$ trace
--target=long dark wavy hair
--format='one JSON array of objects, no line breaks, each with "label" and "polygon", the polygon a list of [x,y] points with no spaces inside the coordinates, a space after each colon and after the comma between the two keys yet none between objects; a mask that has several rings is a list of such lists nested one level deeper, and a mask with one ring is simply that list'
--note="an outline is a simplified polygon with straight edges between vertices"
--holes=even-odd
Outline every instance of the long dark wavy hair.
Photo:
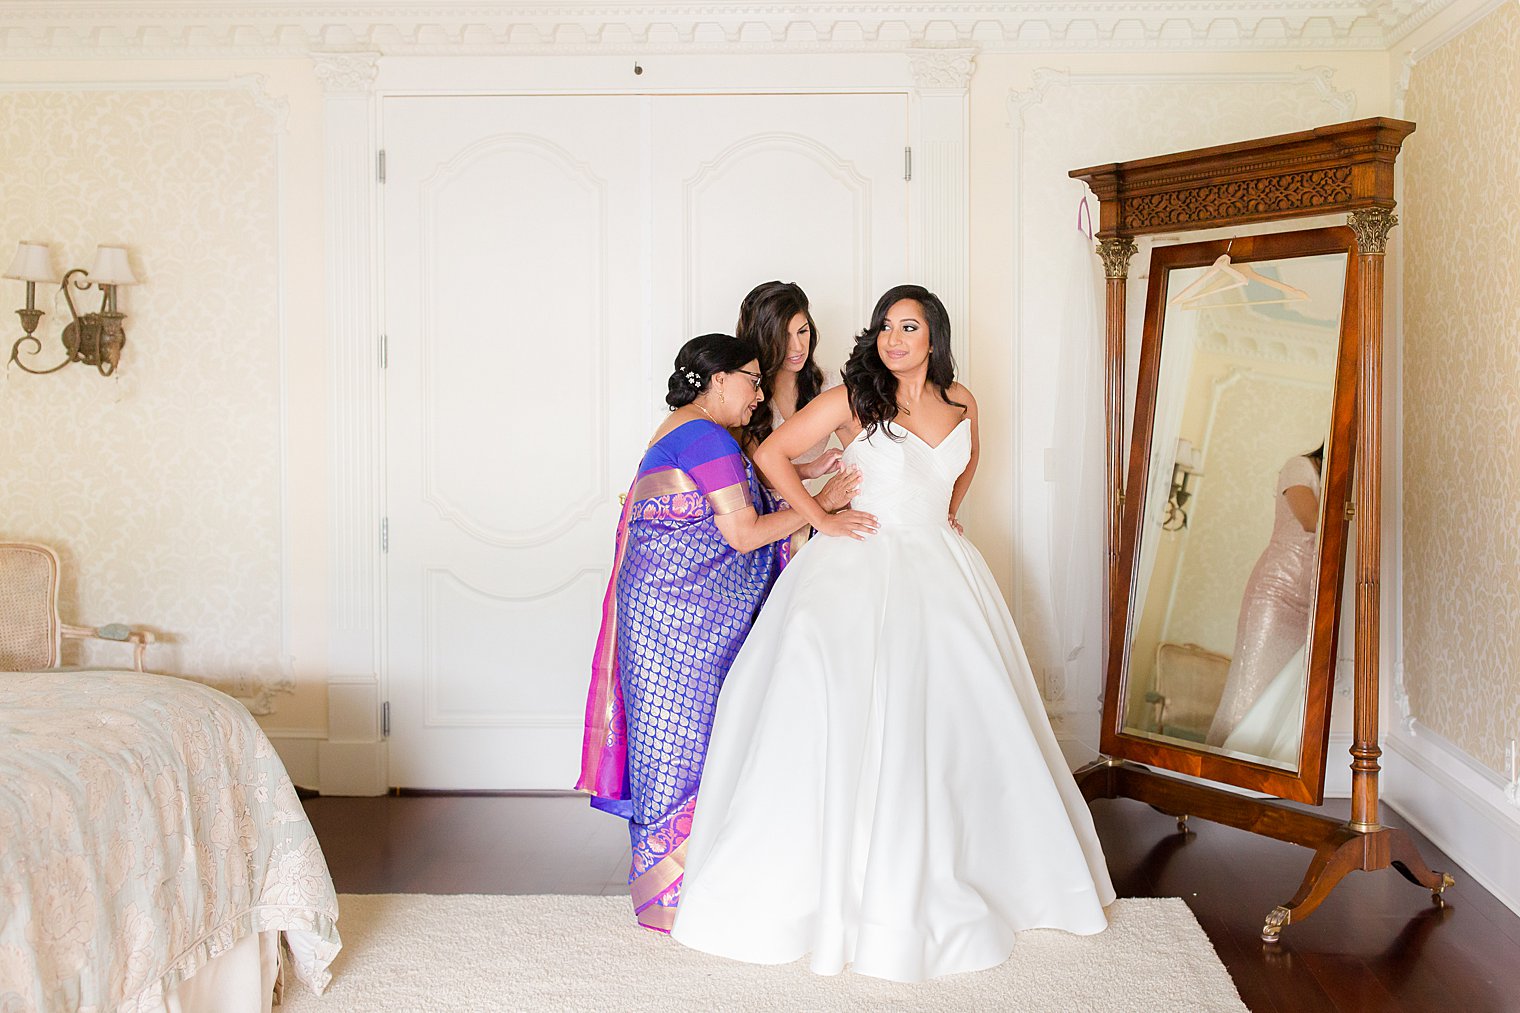
[{"label": "long dark wavy hair", "polygon": [[[870,325],[859,334],[843,372],[843,378],[853,414],[869,435],[897,417],[901,410],[897,400],[898,380],[882,360],[876,342],[885,325],[887,313],[898,301],[911,300],[920,303],[929,333],[930,348],[927,379],[945,403],[964,409],[968,406],[950,399],[948,391],[956,379],[951,347],[951,327],[948,314],[938,296],[919,285],[899,285],[884,293],[873,308]],[[901,440],[887,428],[889,438]]]},{"label": "long dark wavy hair", "polygon": [[712,333],[693,338],[685,343],[677,354],[668,382],[666,401],[672,410],[689,404],[709,388],[713,374],[735,371],[758,357],[753,343],[726,334]]},{"label": "long dark wavy hair", "polygon": [[[775,377],[783,367],[788,345],[790,322],[799,312],[806,317],[810,333],[808,357],[797,377],[796,410],[801,409],[822,391],[823,372],[813,359],[819,339],[817,327],[810,313],[808,298],[802,289],[793,282],[769,281],[757,286],[747,294],[741,304],[735,332],[740,339],[751,341],[757,349],[762,381],[762,391],[768,404],[773,396]],[[773,430],[773,416],[769,409],[756,410],[744,430],[746,440],[758,446]]]}]

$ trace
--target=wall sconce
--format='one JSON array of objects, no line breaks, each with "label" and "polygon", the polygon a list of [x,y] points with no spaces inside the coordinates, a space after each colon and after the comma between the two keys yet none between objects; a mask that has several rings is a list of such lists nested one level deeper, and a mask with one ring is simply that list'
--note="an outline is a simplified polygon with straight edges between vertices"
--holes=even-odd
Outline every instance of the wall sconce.
[{"label": "wall sconce", "polygon": [[1186,529],[1188,522],[1187,508],[1193,494],[1189,487],[1192,481],[1202,477],[1202,455],[1188,440],[1179,438],[1173,468],[1171,488],[1162,525],[1163,530],[1176,531]]},{"label": "wall sconce", "polygon": [[[117,287],[138,283],[131,271],[126,248],[101,244],[89,271],[79,268],[66,272],[60,285],[73,320],[65,326],[62,337],[66,358],[57,365],[46,369],[33,369],[19,359],[24,344],[30,344],[29,356],[42,352],[42,341],[34,335],[43,313],[35,307],[35,288],[38,283],[51,283],[56,281],[47,244],[22,241],[4,277],[24,281],[26,285],[26,308],[17,311],[26,334],[13,345],[9,361],[28,373],[43,375],[57,371],[74,362],[94,365],[102,376],[110,376],[116,370],[125,341],[123,323],[126,316],[117,309]],[[80,314],[74,304],[71,288],[86,291],[93,284],[103,293],[99,311]]]}]

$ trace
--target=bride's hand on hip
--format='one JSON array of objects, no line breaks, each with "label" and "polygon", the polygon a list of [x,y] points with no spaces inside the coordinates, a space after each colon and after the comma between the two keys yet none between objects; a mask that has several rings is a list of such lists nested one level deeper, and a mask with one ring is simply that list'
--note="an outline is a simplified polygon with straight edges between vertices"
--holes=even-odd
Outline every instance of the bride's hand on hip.
[{"label": "bride's hand on hip", "polygon": [[949,526],[958,534],[964,536],[964,530],[963,526],[958,520],[956,514],[950,512],[948,519]]},{"label": "bride's hand on hip", "polygon": [[816,529],[822,534],[840,537],[848,537],[858,540],[862,540],[877,532],[879,525],[874,515],[857,510],[845,510],[838,513],[830,514]]},{"label": "bride's hand on hip", "polygon": [[837,472],[819,492],[815,499],[825,511],[832,513],[848,506],[853,497],[859,490],[861,475],[859,467],[851,466]]}]

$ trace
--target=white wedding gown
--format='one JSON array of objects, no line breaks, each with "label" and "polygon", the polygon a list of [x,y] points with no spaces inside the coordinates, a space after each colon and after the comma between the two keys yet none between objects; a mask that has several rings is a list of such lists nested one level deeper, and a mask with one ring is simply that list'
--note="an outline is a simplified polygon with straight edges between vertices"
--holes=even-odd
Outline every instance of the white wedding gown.
[{"label": "white wedding gown", "polygon": [[699,950],[756,963],[791,962],[810,952],[812,970],[830,975],[843,969],[908,982],[998,965],[1010,955],[1016,931],[1046,927],[1087,935],[1103,931],[1114,893],[1088,810],[1062,757],[1008,610],[981,555],[946,521],[952,486],[970,459],[970,426],[964,421],[937,448],[900,429],[854,440],[843,458],[863,471],[854,507],[877,515],[881,531],[866,540],[815,536],[781,574],[721,690],[689,841],[673,938]]}]

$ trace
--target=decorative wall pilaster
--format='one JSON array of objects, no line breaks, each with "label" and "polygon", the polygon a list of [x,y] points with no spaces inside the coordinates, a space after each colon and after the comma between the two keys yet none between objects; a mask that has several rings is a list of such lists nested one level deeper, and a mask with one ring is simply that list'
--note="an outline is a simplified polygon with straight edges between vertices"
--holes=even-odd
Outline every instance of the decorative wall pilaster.
[{"label": "decorative wall pilaster", "polygon": [[969,161],[967,93],[977,51],[973,48],[918,48],[906,50],[914,82],[919,128],[912,159],[912,188],[915,216],[922,224],[913,263],[919,280],[942,300],[954,325],[953,349],[959,373],[965,375],[969,367]]},{"label": "decorative wall pilaster", "polygon": [[383,794],[386,788],[379,714],[380,501],[380,404],[379,337],[376,323],[375,270],[377,187],[374,84],[378,71],[378,52],[313,54],[317,77],[324,87],[327,332],[330,430],[331,626],[329,664],[329,739],[318,747],[322,791],[331,794]]}]

